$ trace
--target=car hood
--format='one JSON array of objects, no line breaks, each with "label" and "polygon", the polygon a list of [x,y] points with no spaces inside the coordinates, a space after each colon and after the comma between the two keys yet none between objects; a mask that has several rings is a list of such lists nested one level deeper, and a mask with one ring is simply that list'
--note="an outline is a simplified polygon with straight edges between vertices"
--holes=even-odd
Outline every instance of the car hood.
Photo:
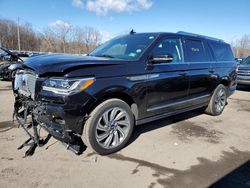
[{"label": "car hood", "polygon": [[25,61],[24,66],[32,69],[39,75],[64,75],[73,70],[84,68],[100,66],[110,66],[114,65],[121,64],[122,60],[107,58],[88,56],[65,55],[40,55],[42,56],[38,56],[32,57],[30,58]]}]

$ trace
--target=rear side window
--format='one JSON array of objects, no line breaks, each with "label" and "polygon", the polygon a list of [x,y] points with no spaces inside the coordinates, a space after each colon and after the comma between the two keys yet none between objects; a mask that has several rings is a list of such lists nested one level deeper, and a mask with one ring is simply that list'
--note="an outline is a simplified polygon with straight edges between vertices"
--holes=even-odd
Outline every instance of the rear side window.
[{"label": "rear side window", "polygon": [[210,42],[210,44],[214,53],[215,57],[217,60],[218,61],[233,61],[234,59],[234,58],[230,45],[229,45],[225,43],[214,42]]},{"label": "rear side window", "polygon": [[185,41],[186,47],[186,51],[189,58],[189,62],[204,62],[209,61],[209,59],[204,47],[203,42],[201,40],[187,39]]}]

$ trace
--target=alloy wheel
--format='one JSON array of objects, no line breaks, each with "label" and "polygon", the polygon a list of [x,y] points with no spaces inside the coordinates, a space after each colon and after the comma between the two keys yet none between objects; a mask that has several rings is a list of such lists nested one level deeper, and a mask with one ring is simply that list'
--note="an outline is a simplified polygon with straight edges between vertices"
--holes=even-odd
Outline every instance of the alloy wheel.
[{"label": "alloy wheel", "polygon": [[99,119],[97,124],[95,133],[96,139],[96,140],[100,146],[106,149],[109,149],[114,148],[118,146],[124,141],[128,134],[130,129],[130,121],[128,113],[124,110],[121,108],[115,107],[113,108],[108,110],[103,113]]},{"label": "alloy wheel", "polygon": [[224,89],[220,89],[217,94],[215,100],[215,106],[216,112],[220,113],[224,108],[226,104],[226,93]]}]

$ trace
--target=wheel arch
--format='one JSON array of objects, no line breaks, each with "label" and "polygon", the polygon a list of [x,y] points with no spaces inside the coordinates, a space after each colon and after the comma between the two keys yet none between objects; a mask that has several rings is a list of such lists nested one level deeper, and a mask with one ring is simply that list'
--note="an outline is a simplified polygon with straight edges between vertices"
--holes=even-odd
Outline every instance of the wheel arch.
[{"label": "wheel arch", "polygon": [[230,83],[230,82],[228,77],[222,77],[219,83],[220,84],[225,85],[223,86],[228,87]]},{"label": "wheel arch", "polygon": [[119,99],[125,102],[129,105],[134,116],[136,121],[138,118],[138,107],[135,101],[132,96],[127,93],[123,91],[111,91],[113,92],[108,92],[97,98],[97,99],[90,107],[87,112],[87,114],[90,114],[95,108],[97,106],[101,103],[105,101],[106,100],[110,99],[115,98]]}]

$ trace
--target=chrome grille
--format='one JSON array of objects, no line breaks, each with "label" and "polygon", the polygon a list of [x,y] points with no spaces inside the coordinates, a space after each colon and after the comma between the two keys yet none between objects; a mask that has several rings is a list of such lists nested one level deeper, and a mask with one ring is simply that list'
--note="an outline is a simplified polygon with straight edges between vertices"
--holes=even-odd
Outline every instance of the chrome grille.
[{"label": "chrome grille", "polygon": [[250,70],[239,70],[238,73],[238,75],[250,76]]},{"label": "chrome grille", "polygon": [[29,97],[32,97],[30,98],[34,99],[36,83],[36,76],[33,72],[29,71],[20,71],[16,74],[14,86],[15,90],[17,90],[19,94]]}]

